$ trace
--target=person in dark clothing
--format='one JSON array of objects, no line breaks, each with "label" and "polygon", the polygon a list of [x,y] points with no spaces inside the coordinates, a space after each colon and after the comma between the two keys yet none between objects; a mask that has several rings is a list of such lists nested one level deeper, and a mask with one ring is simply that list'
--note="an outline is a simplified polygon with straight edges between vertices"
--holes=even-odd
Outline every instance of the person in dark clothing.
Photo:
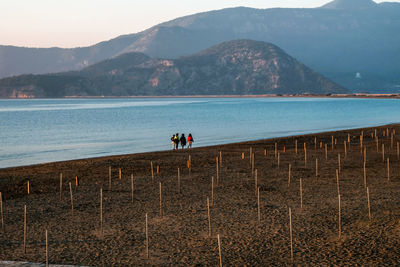
[{"label": "person in dark clothing", "polygon": [[184,149],[186,145],[186,138],[184,134],[182,134],[180,140],[181,145],[182,149]]},{"label": "person in dark clothing", "polygon": [[191,133],[189,133],[187,140],[188,144],[188,148],[191,148],[192,146],[192,142],[193,144],[194,140]]},{"label": "person in dark clothing", "polygon": [[177,132],[176,135],[174,137],[175,149],[178,149],[179,147],[179,141],[180,143],[179,135]]}]

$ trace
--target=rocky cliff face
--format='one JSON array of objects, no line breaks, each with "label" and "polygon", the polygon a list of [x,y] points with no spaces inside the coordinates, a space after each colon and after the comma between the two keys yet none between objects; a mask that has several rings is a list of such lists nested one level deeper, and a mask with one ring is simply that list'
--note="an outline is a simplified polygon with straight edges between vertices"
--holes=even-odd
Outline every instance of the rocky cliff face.
[{"label": "rocky cliff face", "polygon": [[153,59],[141,53],[129,53],[88,67],[81,71],[46,75],[27,75],[0,80],[0,97],[52,97],[75,96],[135,96],[139,95],[150,96],[173,95],[250,95],[273,94],[315,94],[348,93],[347,90],[313,71],[290,56],[275,45],[257,41],[245,40],[236,40],[220,44],[193,55],[173,60],[163,59]]}]

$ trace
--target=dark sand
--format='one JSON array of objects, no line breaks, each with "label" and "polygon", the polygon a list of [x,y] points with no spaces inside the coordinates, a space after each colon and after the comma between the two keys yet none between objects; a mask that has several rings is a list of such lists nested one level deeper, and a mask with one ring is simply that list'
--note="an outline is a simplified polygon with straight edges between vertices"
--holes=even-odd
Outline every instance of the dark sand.
[{"label": "dark sand", "polygon": [[[219,264],[217,233],[221,236],[223,265],[247,266],[290,265],[289,206],[292,210],[293,232],[293,264],[298,265],[398,265],[400,260],[400,161],[397,154],[400,126],[389,126],[389,135],[396,130],[392,149],[390,136],[382,136],[387,127],[378,127],[379,149],[377,154],[375,139],[370,136],[376,128],[364,129],[364,143],[367,148],[367,183],[370,190],[371,211],[372,219],[368,218],[367,197],[363,179],[363,158],[360,152],[360,130],[354,130],[243,143],[176,151],[140,154],[73,161],[14,168],[0,170],[0,190],[3,195],[5,230],[0,232],[0,260],[45,262],[45,228],[49,234],[49,263],[96,266],[163,265],[175,266],[184,265],[215,266]],[[216,175],[216,158],[222,150],[223,161],[219,184],[215,189],[214,205],[211,209],[212,237],[208,237],[206,198],[211,196],[211,177]],[[257,223],[257,200],[249,155],[250,146],[255,153],[255,167],[258,171],[258,183],[260,187],[261,223]],[[338,167],[338,152],[341,156],[340,188],[342,233],[338,239],[338,196],[335,171]],[[145,215],[147,211],[149,220],[149,260],[145,256]],[[27,204],[27,252],[23,251],[24,204]],[[100,231],[100,188],[103,188],[104,224],[104,236]],[[159,214],[159,182],[162,182],[163,216]],[[135,195],[131,203],[130,173],[134,173]],[[347,157],[343,154],[348,132],[352,135]],[[300,208],[299,181],[302,177],[304,206]],[[181,195],[177,191],[177,167],[181,168]],[[279,170],[274,153],[275,142],[277,142],[281,161]],[[71,213],[69,181],[73,186],[74,214]],[[319,142],[328,143],[328,160],[325,159],[325,150],[319,148]],[[186,165],[189,153],[193,159],[191,177]],[[59,195],[59,172],[63,174],[62,201]],[[108,188],[108,167],[112,165],[112,188]],[[303,142],[307,143],[307,166],[304,165]],[[292,165],[292,180],[288,188],[288,163]],[[386,157],[390,158],[390,181],[387,177]],[[319,161],[319,176],[315,177],[315,158]],[[385,162],[382,161],[381,144],[385,143]],[[153,160],[155,177],[152,182],[150,165]],[[331,135],[337,140],[337,145],[331,149]],[[31,194],[27,195],[27,179],[31,182]],[[293,150],[296,138],[298,142],[298,154]],[[122,179],[118,179],[118,168],[122,168]],[[79,187],[75,186],[75,175],[79,176]],[[156,174],[156,165],[160,165],[160,175]],[[314,147],[315,135],[318,145]],[[240,159],[243,151],[245,159]],[[265,147],[268,153],[264,156]]]}]

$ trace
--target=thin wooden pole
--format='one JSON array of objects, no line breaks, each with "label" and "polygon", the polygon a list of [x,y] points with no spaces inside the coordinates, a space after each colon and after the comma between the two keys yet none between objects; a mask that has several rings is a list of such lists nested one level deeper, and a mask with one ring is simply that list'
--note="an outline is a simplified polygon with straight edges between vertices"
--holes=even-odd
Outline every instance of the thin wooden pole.
[{"label": "thin wooden pole", "polygon": [[103,236],[103,191],[101,187],[100,189],[100,232],[102,238]]},{"label": "thin wooden pole", "polygon": [[369,220],[371,220],[371,216],[370,205],[370,200],[369,187],[367,187],[367,198],[368,210],[368,214]]},{"label": "thin wooden pole", "polygon": [[164,216],[163,215],[162,204],[162,185],[160,181],[159,184],[159,192],[160,208],[160,217]]},{"label": "thin wooden pole", "polygon": [[261,221],[260,205],[260,189],[258,186],[257,191],[257,209],[258,219],[258,223],[262,222]]},{"label": "thin wooden pole", "polygon": [[30,192],[30,182],[28,179],[27,184],[27,193],[29,196]]},{"label": "thin wooden pole", "polygon": [[2,192],[0,192],[0,204],[1,220],[1,228],[4,233],[4,220],[3,207]]},{"label": "thin wooden pole", "polygon": [[207,205],[208,221],[208,232],[210,238],[211,236],[211,225],[210,210],[210,206],[209,199],[207,196]]},{"label": "thin wooden pole", "polygon": [[339,152],[338,154],[338,168],[339,174],[341,171],[341,157]]},{"label": "thin wooden pole", "polygon": [[305,142],[304,144],[304,158],[305,168],[307,165],[307,147]]},{"label": "thin wooden pole", "polygon": [[119,179],[122,180],[122,172],[121,168],[118,169],[119,173]]},{"label": "thin wooden pole", "polygon": [[394,136],[392,132],[391,137],[391,149],[393,149],[394,143]]},{"label": "thin wooden pole", "polygon": [[385,147],[383,143],[382,145],[382,162],[384,162],[385,154]]},{"label": "thin wooden pole", "polygon": [[315,176],[318,177],[318,159],[317,157],[315,162],[316,168],[315,166],[316,169]]},{"label": "thin wooden pole", "polygon": [[132,172],[131,177],[131,200],[133,204],[134,202],[134,177]]},{"label": "thin wooden pole", "polygon": [[245,156],[243,151],[242,154],[242,160],[244,160]]},{"label": "thin wooden pole", "polygon": [[252,153],[252,148],[250,145],[249,152],[249,156],[250,164],[252,164],[252,157],[253,151]]},{"label": "thin wooden pole", "polygon": [[344,147],[345,157],[347,157],[347,144],[345,140],[344,142]]},{"label": "thin wooden pole", "polygon": [[389,182],[390,179],[390,160],[388,156],[387,161],[387,178]]},{"label": "thin wooden pole", "polygon": [[223,167],[222,163],[223,165],[222,160],[222,151],[219,151],[219,156],[220,164],[219,164],[221,171]]},{"label": "thin wooden pole", "polygon": [[295,153],[298,154],[298,141],[296,138],[295,143]]},{"label": "thin wooden pole", "polygon": [[339,193],[338,198],[338,237],[340,240],[341,236],[341,197]]},{"label": "thin wooden pole", "polygon": [[220,267],[224,266],[223,265],[222,262],[222,258],[221,245],[220,236],[218,233],[217,237],[218,241],[219,253]]},{"label": "thin wooden pole", "polygon": [[191,155],[189,155],[189,177],[191,177],[191,168],[192,170],[191,161]]},{"label": "thin wooden pole", "polygon": [[177,169],[178,173],[177,186],[177,190],[179,195],[181,192],[181,182],[180,173],[180,169],[179,166]]},{"label": "thin wooden pole", "polygon": [[111,170],[111,166],[109,166],[109,190],[111,190],[112,181]]},{"label": "thin wooden pole", "polygon": [[337,194],[340,195],[340,188],[339,177],[339,173],[337,169],[336,172],[336,176],[337,180],[336,178],[337,182]]},{"label": "thin wooden pole", "polygon": [[314,149],[317,150],[317,137],[314,137]]},{"label": "thin wooden pole", "polygon": [[45,233],[45,237],[46,253],[46,267],[50,266],[49,265],[49,260],[48,245],[48,232],[46,228]]},{"label": "thin wooden pole", "polygon": [[363,167],[363,172],[364,182],[364,186],[367,187],[367,183],[366,170],[366,163],[364,160]]},{"label": "thin wooden pole", "polygon": [[375,139],[376,143],[376,148],[378,154],[379,151],[379,139],[377,135]]},{"label": "thin wooden pole", "polygon": [[325,158],[327,161],[328,157],[328,153],[327,144],[325,144]]},{"label": "thin wooden pole", "polygon": [[214,204],[214,177],[212,177],[211,184],[211,206],[215,205]]},{"label": "thin wooden pole", "polygon": [[252,176],[254,176],[255,164],[255,156],[253,152],[250,156],[251,160],[251,164]]},{"label": "thin wooden pole", "polygon": [[275,158],[277,158],[278,152],[277,144],[275,141]]},{"label": "thin wooden pole", "polygon": [[60,197],[60,202],[62,199],[62,173],[60,173],[60,186],[59,184],[60,188],[60,193],[59,191]]},{"label": "thin wooden pole", "polygon": [[73,198],[72,187],[72,186],[71,182],[69,182],[70,196],[71,206],[72,216],[74,212]]},{"label": "thin wooden pole", "polygon": [[264,155],[266,158],[267,154],[267,149],[264,149]]},{"label": "thin wooden pole", "polygon": [[27,224],[26,222],[27,218],[27,214],[26,205],[24,205],[24,244],[23,248],[24,250],[24,254],[26,254],[26,248],[27,232]]},{"label": "thin wooden pole", "polygon": [[364,157],[364,162],[368,161],[367,160],[367,149],[368,148],[364,147],[364,155],[363,159]]},{"label": "thin wooden pole", "polygon": [[75,186],[78,187],[79,185],[78,176],[76,176],[75,179]]},{"label": "thin wooden pole", "polygon": [[146,242],[146,259],[149,259],[149,242],[148,227],[148,215],[146,212],[145,217],[145,226]]},{"label": "thin wooden pole", "polygon": [[289,164],[289,168],[288,179],[288,188],[290,186],[291,178],[291,164]]},{"label": "thin wooden pole", "polygon": [[258,171],[256,168],[255,173],[255,178],[254,176],[255,182],[255,194],[257,194],[258,186]]},{"label": "thin wooden pole", "polygon": [[291,262],[293,262],[293,243],[292,228],[292,218],[291,209],[289,206],[289,218],[290,234],[290,244],[291,258]]},{"label": "thin wooden pole", "polygon": [[302,210],[303,208],[303,193],[302,182],[302,178],[300,178],[300,206]]},{"label": "thin wooden pole", "polygon": [[334,138],[335,137],[331,136],[331,150],[335,149],[334,148]]},{"label": "thin wooden pole", "polygon": [[[160,167],[158,164],[156,167],[156,174],[159,175],[160,173]],[[191,172],[191,167],[190,170]],[[190,158],[190,155],[189,156]]]}]

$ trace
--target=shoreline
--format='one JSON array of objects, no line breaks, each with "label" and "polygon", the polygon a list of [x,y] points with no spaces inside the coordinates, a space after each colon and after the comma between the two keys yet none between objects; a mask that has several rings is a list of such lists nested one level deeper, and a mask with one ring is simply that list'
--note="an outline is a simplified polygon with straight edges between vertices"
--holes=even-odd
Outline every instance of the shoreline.
[{"label": "shoreline", "polygon": [[[243,141],[235,142],[222,143],[218,144],[201,146],[197,147],[194,147],[190,150],[201,149],[213,149],[217,147],[231,146],[263,142],[269,142],[275,140],[286,139],[290,139],[298,137],[314,136],[316,135],[333,134],[339,132],[361,130],[371,128],[380,128],[400,126],[400,121],[399,123],[385,124],[366,127],[349,128],[337,130],[330,130],[318,132],[318,131],[305,134],[292,135],[259,139]],[[141,155],[149,155],[161,153],[173,152],[186,151],[191,151],[186,148],[184,150],[180,149],[177,151],[169,149],[167,150],[156,150],[143,152],[123,154],[108,155],[104,156],[72,159],[67,160],[53,161],[23,165],[0,168],[0,171],[14,169],[19,168],[23,168],[36,167],[44,165],[51,165],[59,163],[61,164],[63,163],[76,162],[88,160],[96,160],[109,159],[121,157],[125,157]]]}]

